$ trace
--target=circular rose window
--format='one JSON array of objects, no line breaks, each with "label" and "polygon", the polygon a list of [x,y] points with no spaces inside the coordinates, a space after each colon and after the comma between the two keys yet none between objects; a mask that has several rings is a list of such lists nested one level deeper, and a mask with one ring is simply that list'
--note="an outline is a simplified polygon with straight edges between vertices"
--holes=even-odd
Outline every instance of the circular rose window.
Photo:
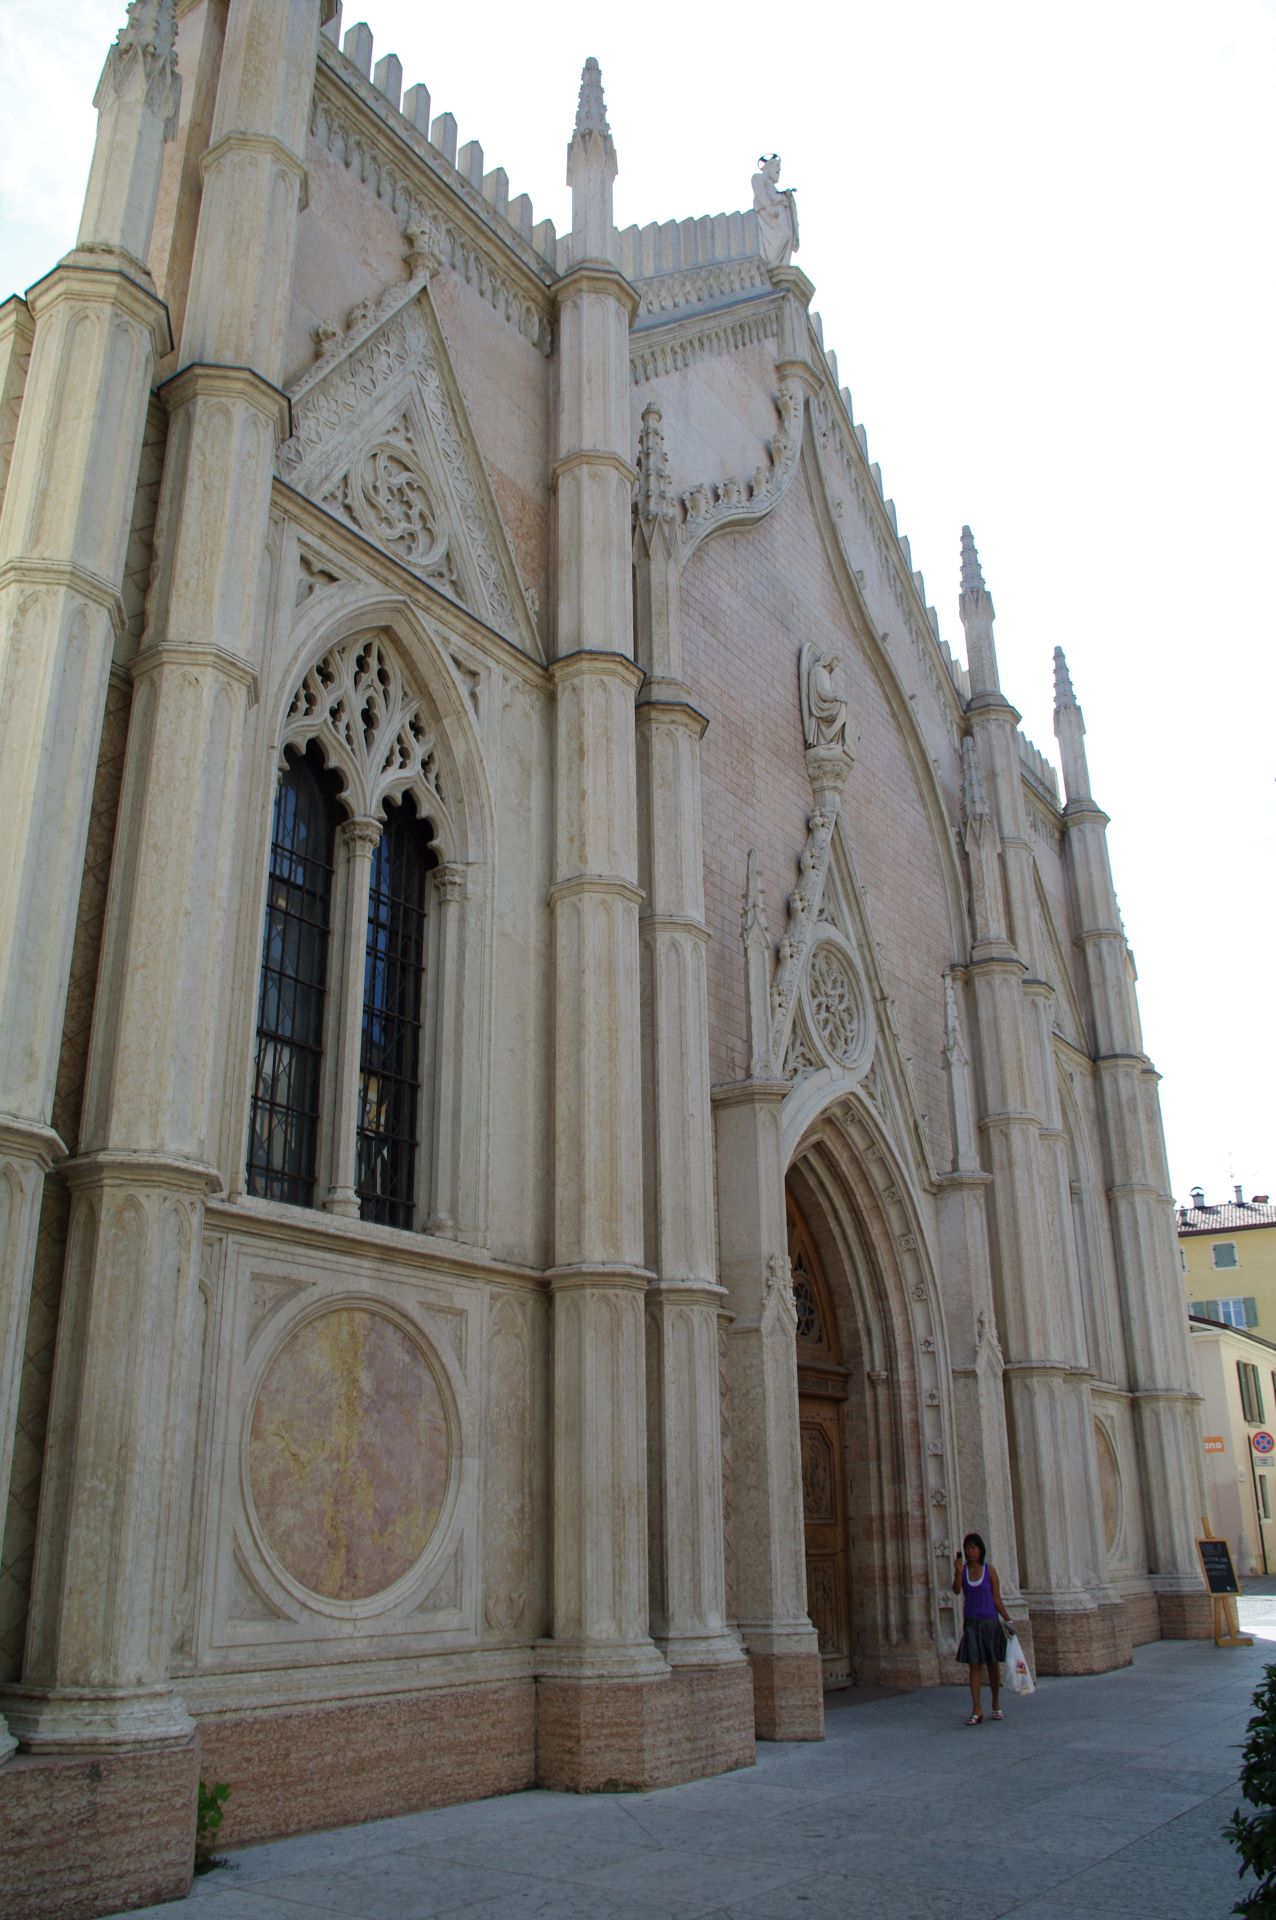
[{"label": "circular rose window", "polygon": [[301,1586],[324,1598],[348,1602],[368,1598],[393,1585],[416,1565],[436,1528],[448,1488],[451,1452],[447,1413],[435,1375],[419,1345],[401,1326],[384,1315],[356,1306],[321,1313],[292,1334],[270,1364],[257,1396],[251,1423],[249,1471],[254,1507],[265,1540],[283,1567]]},{"label": "circular rose window", "polygon": [[818,1037],[829,1054],[844,1065],[852,1065],[859,1053],[862,1036],[862,1021],[858,989],[848,964],[835,947],[826,943],[817,949],[810,962],[808,990],[812,1017]]}]

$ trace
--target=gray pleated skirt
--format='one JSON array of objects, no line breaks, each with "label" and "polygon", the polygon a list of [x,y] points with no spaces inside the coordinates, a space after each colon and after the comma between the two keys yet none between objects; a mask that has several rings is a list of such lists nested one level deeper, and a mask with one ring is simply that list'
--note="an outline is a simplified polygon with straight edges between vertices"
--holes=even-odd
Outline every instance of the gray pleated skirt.
[{"label": "gray pleated skirt", "polygon": [[970,1665],[995,1665],[1004,1661],[1007,1641],[1005,1631],[999,1619],[977,1619],[966,1621],[955,1656],[957,1661]]}]

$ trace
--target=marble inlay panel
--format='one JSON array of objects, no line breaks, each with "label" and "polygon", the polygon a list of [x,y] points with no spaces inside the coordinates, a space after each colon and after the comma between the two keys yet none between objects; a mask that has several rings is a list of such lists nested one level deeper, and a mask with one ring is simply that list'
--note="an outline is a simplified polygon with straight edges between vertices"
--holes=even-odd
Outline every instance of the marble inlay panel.
[{"label": "marble inlay panel", "polygon": [[288,1573],[303,1587],[329,1600],[365,1600],[393,1585],[417,1564],[438,1522],[449,1481],[451,1449],[447,1415],[434,1373],[419,1345],[401,1326],[382,1313],[344,1306],[309,1320],[288,1339],[267,1370],[253,1410],[249,1460],[252,1497],[263,1536]]}]

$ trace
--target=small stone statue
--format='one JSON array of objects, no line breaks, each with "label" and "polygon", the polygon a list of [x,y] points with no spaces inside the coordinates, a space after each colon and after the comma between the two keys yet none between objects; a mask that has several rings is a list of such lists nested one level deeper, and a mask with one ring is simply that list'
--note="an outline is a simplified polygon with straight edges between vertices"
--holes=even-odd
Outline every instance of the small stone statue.
[{"label": "small stone statue", "polygon": [[763,259],[770,266],[787,265],[799,246],[799,234],[794,189],[779,189],[777,184],[781,169],[779,155],[759,156],[759,170],[753,177],[754,208],[758,221]]},{"label": "small stone statue", "polygon": [[841,660],[840,654],[822,652],[809,640],[802,646],[799,661],[801,712],[806,749],[817,748],[847,750],[847,701],[837,693],[832,677]]}]

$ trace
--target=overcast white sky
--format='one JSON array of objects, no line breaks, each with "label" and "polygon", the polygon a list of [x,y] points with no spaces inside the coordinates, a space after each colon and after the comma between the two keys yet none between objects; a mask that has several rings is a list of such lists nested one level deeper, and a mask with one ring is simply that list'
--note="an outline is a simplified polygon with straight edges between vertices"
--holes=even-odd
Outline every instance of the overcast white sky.
[{"label": "overcast white sky", "polygon": [[[1276,377],[1272,182],[1276,175],[1276,0],[1071,0],[891,0],[891,5],[635,8],[582,3],[439,8],[413,0],[346,1],[345,26],[367,18],[380,56],[391,50],[486,153],[561,231],[569,222],[563,163],[583,57],[599,57],[620,164],[615,200],[620,224],[746,208],[757,153],[777,149],[800,204],[803,268],[817,285],[815,303],[950,645],[963,652],[957,606],[959,526],[972,524],[995,605],[1003,685],[1036,743],[1053,756],[1051,649],[1063,644],[1086,716],[1093,791],[1112,816],[1111,847],[1126,925],[1139,965],[1146,1045],[1160,1069],[1174,1191],[1276,1190],[1276,1139],[1272,995],[1276,829],[1272,583]],[[93,139],[92,92],[125,0],[0,0],[0,297],[30,285],[72,243]]]}]

